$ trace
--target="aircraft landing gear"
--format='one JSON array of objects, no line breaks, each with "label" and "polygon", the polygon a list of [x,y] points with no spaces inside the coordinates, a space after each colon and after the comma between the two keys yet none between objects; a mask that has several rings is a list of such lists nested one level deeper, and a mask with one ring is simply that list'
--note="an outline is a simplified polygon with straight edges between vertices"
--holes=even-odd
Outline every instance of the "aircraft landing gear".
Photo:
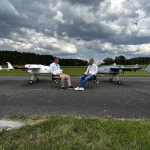
[{"label": "aircraft landing gear", "polygon": [[30,79],[29,84],[33,84],[33,79],[34,75],[32,75],[31,77],[31,81]]},{"label": "aircraft landing gear", "polygon": [[[118,84],[122,84],[122,81],[120,81],[118,75],[116,75],[118,83]],[[112,82],[113,80],[114,75],[113,74],[112,78],[109,79],[109,82]]]},{"label": "aircraft landing gear", "polygon": [[29,84],[33,84],[33,80],[31,80],[30,79]]},{"label": "aircraft landing gear", "polygon": [[122,84],[122,81],[120,81],[118,75],[116,75],[118,82],[118,84]]},{"label": "aircraft landing gear", "polygon": [[118,81],[118,84],[122,84],[122,81]]},{"label": "aircraft landing gear", "polygon": [[36,82],[39,82],[39,78],[37,78],[37,75],[33,74],[31,77],[31,81],[30,79],[29,84],[33,84],[33,80],[35,76],[36,79]]}]

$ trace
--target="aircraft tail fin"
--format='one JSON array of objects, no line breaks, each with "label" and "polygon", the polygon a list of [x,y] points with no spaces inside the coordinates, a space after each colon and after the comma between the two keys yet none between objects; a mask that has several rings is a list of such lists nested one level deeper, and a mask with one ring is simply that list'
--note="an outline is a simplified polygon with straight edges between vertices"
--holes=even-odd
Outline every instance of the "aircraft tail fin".
[{"label": "aircraft tail fin", "polygon": [[134,68],[138,68],[138,64],[137,63],[134,67]]},{"label": "aircraft tail fin", "polygon": [[[138,68],[138,64],[137,63],[134,67],[134,68]],[[133,70],[136,72],[138,72],[138,70]]]},{"label": "aircraft tail fin", "polygon": [[7,71],[14,69],[12,65],[8,62],[7,63]]},{"label": "aircraft tail fin", "polygon": [[0,65],[0,70],[2,70],[2,67]]},{"label": "aircraft tail fin", "polygon": [[149,64],[145,71],[148,71],[146,72],[150,73],[150,64]]}]

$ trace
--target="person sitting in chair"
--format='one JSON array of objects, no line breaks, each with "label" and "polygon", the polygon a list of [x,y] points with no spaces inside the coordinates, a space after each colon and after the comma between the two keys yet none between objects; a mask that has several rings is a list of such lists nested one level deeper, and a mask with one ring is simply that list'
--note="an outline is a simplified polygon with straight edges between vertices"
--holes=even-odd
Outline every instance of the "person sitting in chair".
[{"label": "person sitting in chair", "polygon": [[83,91],[84,90],[84,86],[88,80],[94,80],[96,77],[98,71],[98,67],[95,63],[94,65],[94,59],[91,58],[89,61],[89,66],[88,66],[86,71],[83,76],[80,76],[80,86],[74,89],[77,91]]},{"label": "person sitting in chair", "polygon": [[64,84],[64,80],[66,79],[68,83],[68,89],[73,89],[73,86],[72,88],[71,83],[70,76],[62,73],[63,70],[61,70],[59,64],[58,65],[59,61],[59,59],[60,58],[56,57],[54,58],[54,62],[50,64],[50,72],[53,73],[51,74],[55,76],[52,78],[56,78],[54,77],[58,78],[58,76],[61,80],[61,88],[62,86],[61,90],[65,90]]}]

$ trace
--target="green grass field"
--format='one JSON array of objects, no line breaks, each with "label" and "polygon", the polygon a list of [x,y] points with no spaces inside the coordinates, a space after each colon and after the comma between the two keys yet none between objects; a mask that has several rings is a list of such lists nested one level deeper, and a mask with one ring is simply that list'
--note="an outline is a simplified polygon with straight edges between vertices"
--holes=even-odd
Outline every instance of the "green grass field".
[{"label": "green grass field", "polygon": [[[0,149],[9,150],[51,150],[111,150],[131,150],[129,149],[138,150],[150,150],[150,121],[147,119],[142,119],[138,121],[134,120],[121,120],[107,117],[105,118],[92,118],[84,117],[80,118],[68,116],[46,116],[47,120],[44,121],[37,124],[31,125],[26,125],[19,128],[10,130],[11,131],[3,130],[0,134]],[[17,119],[26,119],[29,117],[23,116],[20,117],[17,116],[13,117],[8,117],[14,120]],[[32,117],[38,119],[44,118],[42,117]]]},{"label": "green grass field", "polygon": [[[79,76],[83,75],[86,70],[87,67],[85,66],[63,66],[60,68],[64,71],[62,72],[71,76]],[[119,76],[126,77],[150,77],[150,73],[142,71],[135,72],[133,71],[131,72],[127,71],[123,74],[122,72]],[[3,71],[0,71],[0,75],[10,75],[14,76],[12,75],[17,76],[17,75],[20,76],[18,75],[25,76],[23,75],[27,76],[26,75],[30,76],[30,74],[28,72],[20,70],[13,70],[9,71],[5,70],[1,70]],[[143,67],[143,69],[146,69],[147,66],[145,65],[143,66],[139,65],[139,67]],[[133,67],[133,65],[129,65],[131,66],[126,66],[129,67]],[[4,68],[7,66],[1,66]],[[100,74],[97,76],[101,76]],[[50,75],[49,73],[48,75]]]}]

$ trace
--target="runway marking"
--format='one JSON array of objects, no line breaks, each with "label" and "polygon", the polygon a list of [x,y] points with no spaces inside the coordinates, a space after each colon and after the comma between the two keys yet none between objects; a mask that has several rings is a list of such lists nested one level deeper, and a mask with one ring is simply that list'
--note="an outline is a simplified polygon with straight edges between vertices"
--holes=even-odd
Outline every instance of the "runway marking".
[{"label": "runway marking", "polygon": [[125,89],[128,84],[128,83],[122,88]]},{"label": "runway marking", "polygon": [[30,90],[18,91],[15,92],[5,93],[0,94],[0,96],[3,95],[7,95],[17,93],[23,93],[24,92],[37,91],[42,89],[32,89]]},{"label": "runway marking", "polygon": [[119,89],[125,89],[127,87],[128,83],[123,87],[116,87]]}]

